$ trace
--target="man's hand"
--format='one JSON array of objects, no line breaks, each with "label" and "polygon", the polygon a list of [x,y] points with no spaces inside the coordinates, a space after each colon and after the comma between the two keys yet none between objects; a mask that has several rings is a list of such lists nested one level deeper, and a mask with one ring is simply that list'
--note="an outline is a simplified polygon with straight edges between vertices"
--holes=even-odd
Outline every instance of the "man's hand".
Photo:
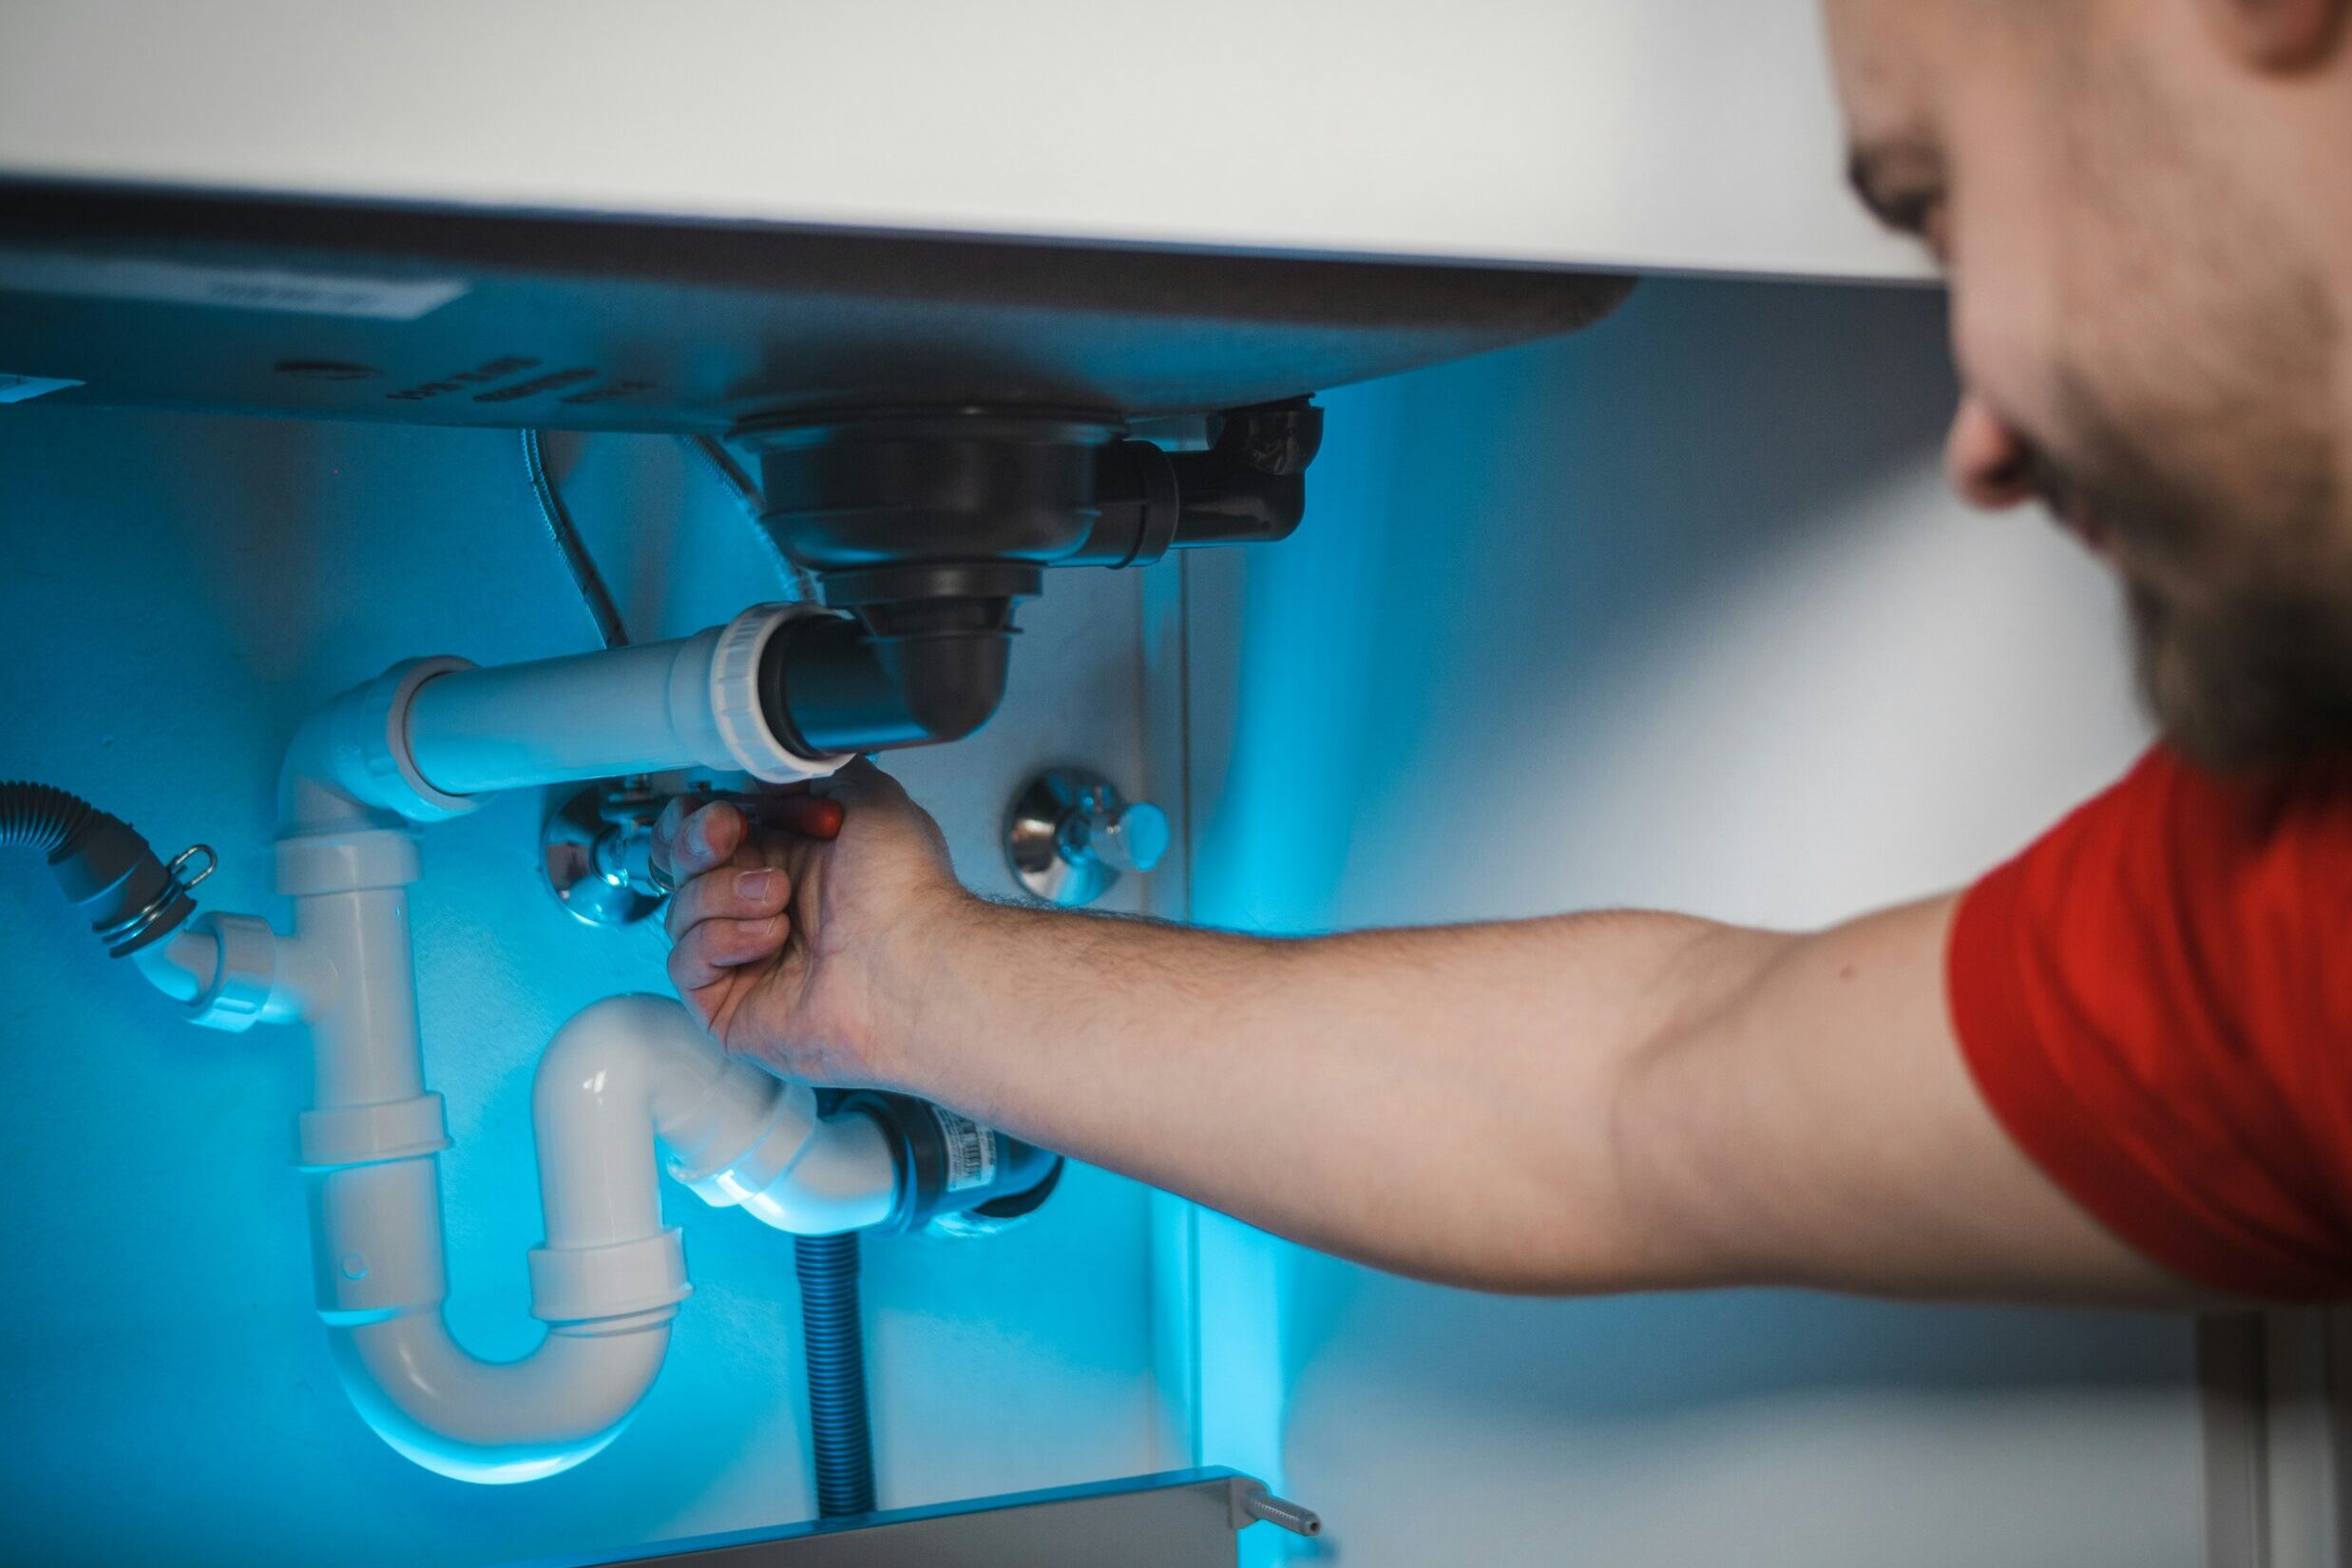
[{"label": "man's hand", "polygon": [[895,781],[862,760],[808,792],[777,794],[746,811],[719,800],[690,811],[674,799],[655,829],[652,857],[678,886],[665,915],[673,945],[667,969],[682,999],[723,1045],[791,1077],[830,1084],[884,1084],[889,1049],[911,1025],[895,1016],[903,1004],[879,978],[885,959],[898,945],[969,901],[956,883],[940,831]]}]

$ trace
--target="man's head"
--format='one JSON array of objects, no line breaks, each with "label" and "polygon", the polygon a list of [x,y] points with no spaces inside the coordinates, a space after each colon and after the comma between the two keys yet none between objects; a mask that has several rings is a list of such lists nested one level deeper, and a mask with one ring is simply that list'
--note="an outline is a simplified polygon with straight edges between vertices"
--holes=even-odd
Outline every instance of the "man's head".
[{"label": "man's head", "polygon": [[2223,767],[2352,749],[2352,0],[1828,0],[1831,38],[1853,145],[1854,183],[1877,213],[1931,244],[1950,273],[1963,396],[1948,449],[1955,485],[1973,502],[1998,507],[2038,495],[2122,573],[2134,617],[2144,688],[2167,736],[2194,757]]}]

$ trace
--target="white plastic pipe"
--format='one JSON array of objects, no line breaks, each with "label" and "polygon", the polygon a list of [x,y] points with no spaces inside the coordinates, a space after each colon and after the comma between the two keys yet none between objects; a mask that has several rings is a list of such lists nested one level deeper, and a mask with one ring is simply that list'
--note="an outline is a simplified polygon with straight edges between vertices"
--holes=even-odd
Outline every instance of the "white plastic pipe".
[{"label": "white plastic pipe", "polygon": [[451,1478],[479,1482],[517,1483],[555,1475],[600,1452],[620,1434],[660,1369],[669,1341],[667,1320],[621,1334],[589,1338],[551,1332],[535,1352],[516,1362],[483,1363],[453,1343],[437,1312],[409,1314],[330,1329],[335,1364],[356,1410],[387,1444],[415,1463]]},{"label": "white plastic pipe", "polygon": [[757,684],[759,656],[772,636],[800,606],[763,606],[690,639],[491,669],[466,669],[440,674],[418,688],[408,715],[408,740],[417,771],[438,790],[458,797],[530,785],[654,772],[689,765],[745,772],[775,783],[831,773],[840,759],[800,757],[780,743],[763,717]]},{"label": "white plastic pipe", "polygon": [[534,1312],[550,1329],[532,1354],[509,1364],[479,1361],[454,1343],[440,1314],[446,1288],[433,1157],[423,1154],[316,1172],[314,1217],[321,1302],[338,1367],[355,1406],[388,1443],[418,1463],[461,1480],[502,1482],[541,1479],[593,1456],[620,1433],[660,1369],[677,1304],[690,1291],[678,1233],[660,1222],[656,1143],[673,1152],[672,1172],[723,1202],[729,1190],[748,1187],[768,1198],[752,1212],[832,1230],[867,1227],[887,1218],[896,1199],[894,1155],[870,1118],[816,1119],[812,1094],[727,1057],[674,1000],[630,995],[591,1004],[561,1029],[540,1061],[532,1100],[546,1241],[529,1254]]},{"label": "white plastic pipe", "polygon": [[445,820],[473,809],[482,794],[507,789],[695,767],[744,772],[774,784],[831,774],[847,756],[806,757],[786,747],[765,720],[758,685],[759,657],[777,631],[794,618],[826,613],[801,604],[770,604],[750,608],[726,625],[679,641],[490,669],[448,657],[410,661],[336,698],[303,726],[291,747],[279,784],[281,833],[378,823],[383,813],[420,823]]},{"label": "white plastic pipe", "polygon": [[658,1195],[649,1129],[669,1156],[668,1173],[717,1206],[741,1203],[768,1223],[795,1233],[822,1234],[870,1227],[888,1219],[896,1197],[896,1157],[877,1123],[862,1114],[820,1119],[813,1091],[726,1055],[677,1000],[632,994],[593,1004],[564,1024],[542,1060],[534,1086],[533,1106],[548,1250],[601,1248],[646,1232],[658,1219]]},{"label": "white plastic pipe", "polygon": [[529,1254],[534,1313],[549,1326],[541,1346],[517,1362],[484,1363],[453,1341],[441,1314],[447,1292],[436,1155],[448,1145],[440,1100],[424,1086],[407,893],[421,872],[410,823],[458,815],[483,789],[701,763],[798,777],[831,768],[783,753],[759,721],[754,681],[759,649],[792,609],[773,606],[684,642],[482,673],[451,659],[411,662],[339,698],[301,728],[281,772],[277,886],[295,904],[295,935],[279,938],[250,917],[210,916],[142,967],[156,985],[218,1027],[300,1021],[310,1024],[315,1089],[297,1132],[312,1192],[316,1289],[340,1373],[358,1410],[396,1450],[445,1475],[484,1482],[532,1480],[581,1463],[617,1436],[660,1369],[677,1304],[690,1291],[678,1231],[660,1223],[656,1149],[669,1150],[671,1173],[713,1204],[739,1204],[775,1227],[816,1234],[877,1225],[895,1209],[898,1178],[894,1150],[870,1117],[817,1118],[813,1093],[727,1057],[674,1000],[623,996],[589,1006],[561,1030],[542,1060],[532,1101],[546,1242]]},{"label": "white plastic pipe", "polygon": [[330,1004],[337,981],[311,945],[277,935],[258,917],[207,910],[163,941],[150,944],[130,955],[142,974],[163,995],[186,1005],[191,1021],[204,1026],[240,1032],[258,1023],[296,1023],[315,1018]]}]

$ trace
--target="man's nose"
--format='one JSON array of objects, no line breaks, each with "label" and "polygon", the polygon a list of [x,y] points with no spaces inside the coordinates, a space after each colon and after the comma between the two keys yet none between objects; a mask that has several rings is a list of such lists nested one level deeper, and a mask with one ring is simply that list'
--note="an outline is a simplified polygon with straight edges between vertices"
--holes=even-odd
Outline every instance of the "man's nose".
[{"label": "man's nose", "polygon": [[1963,393],[1948,431],[1945,458],[1948,480],[1955,491],[1970,505],[1992,511],[2009,508],[2034,498],[2027,443],[1987,405],[1973,393]]}]

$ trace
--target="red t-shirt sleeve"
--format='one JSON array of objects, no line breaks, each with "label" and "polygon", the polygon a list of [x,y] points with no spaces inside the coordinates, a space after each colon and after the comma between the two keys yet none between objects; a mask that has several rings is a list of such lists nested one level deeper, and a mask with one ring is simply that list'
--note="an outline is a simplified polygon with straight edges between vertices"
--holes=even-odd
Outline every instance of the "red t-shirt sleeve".
[{"label": "red t-shirt sleeve", "polygon": [[2217,779],[2157,749],[2126,778],[1965,895],[1952,929],[1947,972],[1951,1014],[1969,1067],[1997,1118],[2040,1168],[2117,1235],[2182,1277],[2258,1298],[2312,1298],[2352,1294],[2352,772],[2323,767],[2259,778]]}]

